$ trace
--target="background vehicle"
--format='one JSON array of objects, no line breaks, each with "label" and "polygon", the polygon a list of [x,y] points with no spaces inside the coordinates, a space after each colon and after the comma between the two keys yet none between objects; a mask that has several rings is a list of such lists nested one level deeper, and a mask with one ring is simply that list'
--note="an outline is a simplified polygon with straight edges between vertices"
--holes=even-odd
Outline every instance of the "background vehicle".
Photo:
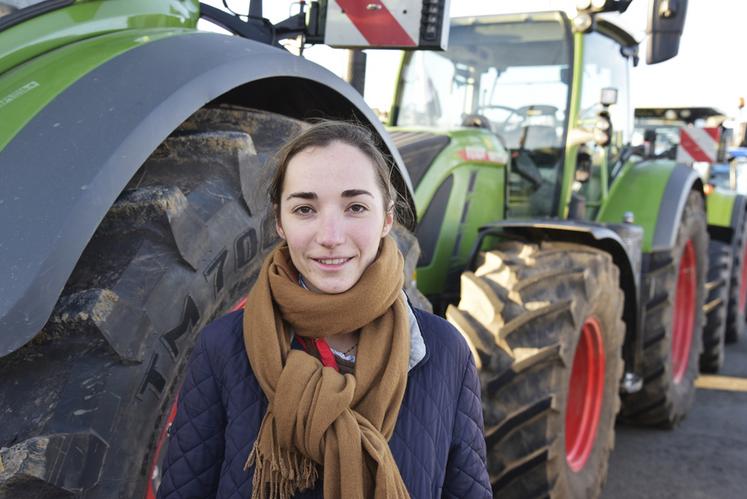
[{"label": "background vehicle", "polygon": [[701,356],[701,369],[710,372],[717,371],[723,362],[724,342],[734,342],[743,334],[745,327],[745,308],[747,304],[747,216],[747,198],[737,192],[737,173],[740,169],[739,160],[731,157],[732,130],[722,127],[727,114],[711,107],[674,107],[670,108],[639,108],[635,110],[636,130],[646,141],[644,157],[666,157],[695,168],[706,183],[706,200],[708,229],[711,239],[709,246],[708,294],[706,301],[706,323],[703,333],[704,350]]},{"label": "background vehicle", "polygon": [[[447,51],[405,54],[391,116],[392,133],[413,180],[419,222],[416,231],[422,250],[417,272],[418,288],[460,329],[471,344],[480,368],[490,471],[495,494],[500,497],[595,497],[601,490],[614,437],[614,424],[623,391],[622,418],[642,424],[671,427],[684,417],[692,401],[703,321],[708,241],[702,181],[694,171],[669,160],[648,160],[636,154],[631,145],[633,111],[628,96],[628,73],[638,59],[636,41],[622,29],[600,18],[590,3],[572,20],[561,12],[453,19]],[[675,56],[687,5],[652,2],[648,62],[653,63]],[[597,10],[624,10],[629,2],[607,2]]]},{"label": "background vehicle", "polygon": [[[246,294],[276,236],[266,195],[269,172],[268,158],[311,117],[357,119],[378,133],[395,166],[394,181],[406,204],[412,205],[410,182],[397,151],[380,124],[353,88],[327,71],[279,48],[278,39],[303,34],[319,40],[318,3],[310,4],[309,19],[302,13],[274,26],[262,18],[261,2],[252,2],[248,16],[240,18],[190,0],[64,1],[0,2],[0,228],[0,414],[0,497],[152,497],[159,482],[160,457],[182,375],[196,334],[211,319],[231,309]],[[409,263],[408,281],[417,256],[412,235],[400,226],[399,241]],[[201,15],[241,37],[199,32],[194,27]],[[444,19],[443,6],[433,5],[426,21]]]}]

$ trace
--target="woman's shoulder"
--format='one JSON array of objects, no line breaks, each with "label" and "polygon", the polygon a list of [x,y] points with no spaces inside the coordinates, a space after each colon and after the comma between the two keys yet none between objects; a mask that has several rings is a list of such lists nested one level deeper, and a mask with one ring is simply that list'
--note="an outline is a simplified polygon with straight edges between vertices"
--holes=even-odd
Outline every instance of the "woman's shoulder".
[{"label": "woman's shoulder", "polygon": [[453,325],[443,318],[421,309],[413,308],[414,313],[422,335],[425,342],[428,355],[431,359],[435,355],[437,358],[455,354],[461,359],[466,359],[470,352],[468,345],[462,335]]},{"label": "woman's shoulder", "polygon": [[198,341],[201,347],[205,349],[209,354],[225,357],[234,353],[238,350],[244,348],[243,339],[243,310],[239,310],[222,316],[212,321],[205,326],[200,333]]}]

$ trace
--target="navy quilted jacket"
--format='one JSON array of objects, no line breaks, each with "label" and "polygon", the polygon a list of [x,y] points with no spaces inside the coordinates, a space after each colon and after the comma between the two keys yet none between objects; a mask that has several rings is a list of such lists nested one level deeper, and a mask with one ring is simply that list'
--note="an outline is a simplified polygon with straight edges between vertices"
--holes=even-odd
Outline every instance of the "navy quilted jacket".
[{"label": "navy quilted jacket", "polygon": [[[245,471],[243,467],[255,440],[267,406],[267,401],[252,372],[245,351],[242,336],[243,311],[239,311],[214,321],[204,329],[195,348],[185,383],[181,391],[175,420],[171,430],[163,477],[157,497],[165,499],[210,498],[241,499],[250,498],[253,468]],[[426,356],[410,370],[405,394],[393,435],[389,444],[407,489],[413,498],[492,498],[485,462],[486,456],[479,384],[475,366],[465,341],[451,325],[435,315],[415,309],[415,315],[426,346]],[[315,489],[298,494],[297,498],[322,498],[322,487],[320,479]]]}]

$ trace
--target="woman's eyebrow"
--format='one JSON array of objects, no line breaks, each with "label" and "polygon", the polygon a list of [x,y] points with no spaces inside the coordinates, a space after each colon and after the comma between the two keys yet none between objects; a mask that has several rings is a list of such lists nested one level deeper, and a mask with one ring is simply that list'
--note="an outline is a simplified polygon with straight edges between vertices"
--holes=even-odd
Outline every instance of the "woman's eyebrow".
[{"label": "woman's eyebrow", "polygon": [[367,195],[371,197],[373,197],[373,195],[368,191],[361,189],[347,189],[349,190],[345,190],[341,193],[341,197],[353,197],[361,195]]},{"label": "woman's eyebrow", "polygon": [[293,198],[299,198],[309,200],[314,200],[318,198],[317,194],[313,192],[294,192],[296,193],[292,193],[287,196],[286,200],[289,200]]}]

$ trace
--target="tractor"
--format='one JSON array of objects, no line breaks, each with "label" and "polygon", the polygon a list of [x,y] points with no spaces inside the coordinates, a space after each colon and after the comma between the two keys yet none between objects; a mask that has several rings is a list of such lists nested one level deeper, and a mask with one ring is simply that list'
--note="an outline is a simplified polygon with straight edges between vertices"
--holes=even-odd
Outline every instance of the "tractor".
[{"label": "tractor", "polygon": [[729,148],[732,130],[723,126],[727,118],[725,113],[713,107],[668,107],[664,108],[636,108],[635,113],[635,128],[643,143],[638,147],[645,157],[674,159],[696,169],[703,179],[705,188],[708,230],[710,234],[708,279],[706,305],[706,321],[703,333],[703,352],[700,359],[702,372],[717,372],[723,363],[725,342],[734,343],[744,334],[747,291],[747,198],[737,191],[737,179],[740,168],[739,160],[731,157],[734,149]]},{"label": "tractor", "polygon": [[[414,184],[421,254],[417,266],[417,285],[435,307],[462,332],[472,349],[480,374],[489,470],[495,497],[597,497],[604,483],[616,419],[650,426],[674,427],[693,404],[707,291],[709,237],[702,180],[695,171],[672,160],[643,157],[632,145],[633,113],[629,95],[629,75],[639,60],[637,40],[599,14],[625,11],[630,1],[577,2],[578,13],[572,17],[560,11],[452,19],[447,51],[404,53],[388,124]],[[654,1],[650,3],[647,60],[652,65],[677,54],[687,2]]]},{"label": "tractor", "polygon": [[[410,180],[389,135],[355,89],[322,67],[291,54],[279,44],[289,36],[322,41],[329,3],[305,2],[303,11],[276,25],[263,18],[261,1],[251,2],[248,13],[237,15],[191,0],[1,0],[0,9],[0,266],[0,497],[30,498],[83,497],[87,498],[154,497],[160,481],[161,464],[181,382],[198,331],[212,319],[234,308],[249,291],[264,257],[277,241],[267,190],[272,169],[268,159],[313,118],[351,119],[370,127],[393,164],[393,180],[405,203],[414,209]],[[415,16],[403,30],[411,49],[431,47],[443,38],[444,0],[416,0],[406,15]],[[396,229],[410,284],[417,256],[416,242],[406,224]],[[200,17],[228,31],[228,35],[197,30]],[[388,12],[365,9],[355,20],[360,26]]]}]

